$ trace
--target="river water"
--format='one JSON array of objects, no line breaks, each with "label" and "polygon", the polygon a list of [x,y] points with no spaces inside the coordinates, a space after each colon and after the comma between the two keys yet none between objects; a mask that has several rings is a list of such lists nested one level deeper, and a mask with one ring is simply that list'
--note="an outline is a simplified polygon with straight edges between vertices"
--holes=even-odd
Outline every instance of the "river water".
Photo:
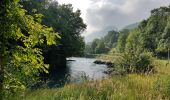
[{"label": "river water", "polygon": [[77,58],[73,57],[71,58],[67,58],[70,60],[70,59],[75,61],[70,61],[67,62],[67,66],[70,72],[69,73],[71,77],[79,79],[83,76],[86,76],[91,79],[101,79],[107,76],[107,74],[103,73],[103,72],[107,70],[107,66],[105,65],[101,65],[92,63],[97,59],[83,58]]},{"label": "river water", "polygon": [[72,58],[67,58],[68,62],[67,60],[67,67],[64,69],[58,71],[55,78],[54,77],[53,81],[50,81],[49,84],[51,87],[57,87],[62,86],[67,83],[81,83],[85,80],[93,80],[106,78],[108,75],[103,72],[108,70],[106,65],[100,65],[92,63],[97,59],[91,58],[84,58],[74,57],[70,57]]}]

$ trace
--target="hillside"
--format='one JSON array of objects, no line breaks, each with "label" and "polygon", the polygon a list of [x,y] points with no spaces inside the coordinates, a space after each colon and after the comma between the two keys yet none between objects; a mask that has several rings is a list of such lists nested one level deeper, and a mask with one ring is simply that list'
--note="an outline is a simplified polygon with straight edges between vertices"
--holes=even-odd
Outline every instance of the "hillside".
[{"label": "hillside", "polygon": [[118,29],[116,27],[112,26],[108,26],[98,31],[92,33],[86,36],[85,39],[86,42],[91,42],[95,39],[98,38],[98,39],[107,35],[108,31],[114,30],[117,31]]},{"label": "hillside", "polygon": [[137,28],[138,27],[140,23],[133,23],[135,24],[130,24],[126,26],[123,28],[121,29],[127,29],[131,30]]}]

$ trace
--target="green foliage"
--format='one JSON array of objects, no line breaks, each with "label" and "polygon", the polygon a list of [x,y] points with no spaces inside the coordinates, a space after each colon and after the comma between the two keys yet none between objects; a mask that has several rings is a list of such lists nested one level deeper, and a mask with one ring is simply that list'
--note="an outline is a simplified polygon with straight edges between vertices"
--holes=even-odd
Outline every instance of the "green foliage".
[{"label": "green foliage", "polygon": [[89,43],[88,42],[85,46],[85,48],[84,53],[87,54],[92,54],[93,52],[92,47],[91,49],[91,44]]},{"label": "green foliage", "polygon": [[135,30],[131,32],[130,32],[128,37],[126,41],[126,45],[125,52],[122,54],[123,55],[115,60],[115,64],[119,67],[125,69],[125,71],[129,73],[130,72],[135,72],[139,73],[143,72],[147,72],[151,71],[153,67],[152,62],[152,53],[150,53],[146,51],[142,48],[140,44],[139,33]]},{"label": "green foliage", "polygon": [[134,30],[130,32],[126,40],[125,51],[125,52],[129,52],[134,53],[140,51],[144,50],[143,49],[141,46],[139,34],[138,30]]},{"label": "green foliage", "polygon": [[51,0],[21,0],[21,2],[19,2],[23,7],[26,11],[27,9],[27,12],[26,13],[30,15],[31,15],[35,13],[41,13],[47,6],[50,1]]},{"label": "green foliage", "polygon": [[46,9],[42,12],[44,15],[43,23],[46,25],[54,28],[54,30],[59,32],[62,38],[60,42],[65,53],[64,57],[65,55],[66,57],[71,56],[75,56],[83,53],[83,51],[85,47],[84,39],[81,37],[81,33],[85,30],[86,26],[83,21],[81,17],[80,18],[81,12],[80,10],[74,11],[73,12],[73,8],[71,4],[66,4],[68,5],[62,4],[64,5],[59,5],[58,2],[53,1],[48,4],[48,8]]},{"label": "green foliage", "polygon": [[[146,20],[142,21],[137,29],[130,31],[129,36],[120,34],[119,37],[117,45],[117,50],[119,53],[123,53],[122,55],[122,59],[121,57],[119,62],[119,60],[117,60],[119,66],[122,65],[120,66],[124,68],[129,72],[145,72],[148,70],[150,71],[152,68],[152,55],[160,57],[167,57],[167,54],[170,41],[169,34],[169,25],[170,19],[169,21],[170,12],[170,8],[168,7],[160,7],[160,8],[152,10],[151,12],[151,16]],[[127,36],[127,40],[126,38]]]},{"label": "green foliage", "polygon": [[123,69],[121,70],[126,72],[124,73],[143,73],[148,72],[146,73],[153,71],[153,62],[152,53],[146,52],[144,52],[136,54],[132,53],[134,54],[130,54],[126,52],[127,53],[123,53],[122,56],[117,58],[114,63],[115,63],[116,67],[121,68],[119,69]]},{"label": "green foliage", "polygon": [[100,39],[94,39],[92,43],[90,45],[89,43],[86,50],[85,48],[85,52],[87,53],[100,54],[109,52],[114,46],[115,48],[117,43],[119,32],[113,31],[109,31],[107,35],[104,37]]},{"label": "green foliage", "polygon": [[162,7],[155,9],[151,11],[151,15],[150,18],[144,21],[140,24],[138,29],[139,29],[140,36],[142,47],[150,51],[155,53],[157,56],[162,57],[166,57],[168,44],[169,42],[169,25],[170,19],[169,21],[170,12],[170,8],[168,7]]},{"label": "green foliage", "polygon": [[86,26],[80,16],[81,15],[81,11],[79,10],[73,11],[73,8],[71,4],[58,4],[58,2],[57,1],[45,0],[22,0],[21,4],[24,6],[22,7],[28,11],[27,13],[30,14],[35,18],[38,16],[34,14],[37,13],[43,14],[42,19],[37,21],[42,21],[43,24],[54,29],[54,31],[57,31],[61,37],[61,39],[56,39],[56,41],[59,45],[48,46],[45,44],[44,44],[41,46],[44,58],[44,62],[50,65],[49,69],[49,73],[51,74],[54,72],[55,75],[56,73],[56,69],[57,71],[58,67],[65,67],[66,65],[66,57],[75,56],[81,56],[84,54],[85,44],[84,39],[81,35],[81,34],[86,28]]},{"label": "green foliage", "polygon": [[[1,81],[3,85],[3,90],[4,96],[8,97],[14,95],[12,94],[24,90],[35,82],[36,78],[39,74],[39,71],[43,71],[47,72],[48,67],[49,66],[44,64],[41,49],[37,48],[37,46],[45,43],[49,45],[55,44],[55,41],[56,37],[59,38],[58,33],[55,33],[52,28],[49,28],[43,25],[42,25],[31,16],[26,14],[25,15],[26,11],[20,7],[22,6],[18,4],[19,0],[12,1],[9,0],[2,2],[0,4],[1,15],[0,18],[0,38],[1,36],[0,43],[0,59],[1,61],[0,66],[2,70],[2,72],[0,72],[2,80]],[[37,19],[41,19],[38,17],[37,15]]]},{"label": "green foliage", "polygon": [[119,34],[119,35],[116,47],[117,51],[117,52],[122,53],[125,51],[126,40],[128,35],[129,30],[125,29],[126,30],[122,30]]},{"label": "green foliage", "polygon": [[[68,84],[61,88],[53,89],[40,89],[32,91],[28,91],[25,95],[23,99],[22,97],[21,100],[40,100],[38,99],[45,100],[51,100],[55,99],[60,100],[60,99],[71,100],[69,99],[78,100],[92,100],[90,99],[99,100],[113,100],[130,99],[134,100],[138,99],[143,100],[149,100],[147,99],[154,100],[161,100],[161,99],[165,100],[169,100],[170,97],[169,92],[169,81],[170,83],[169,76],[170,66],[165,66],[165,65],[167,61],[165,60],[155,60],[154,63],[156,63],[157,72],[158,73],[149,75],[143,74],[128,74],[124,76],[115,75],[103,80],[87,81],[85,83],[79,84]],[[15,100],[13,96],[13,98],[8,100]],[[20,100],[17,96],[16,100]]]},{"label": "green foliage", "polygon": [[60,99],[70,100],[70,98],[74,100],[80,99],[81,100],[107,100],[118,100],[127,99],[134,100],[138,99],[143,100],[149,100],[147,99],[154,100],[159,100],[163,99],[168,100],[170,97],[169,95],[165,95],[163,91],[165,88],[164,84],[156,85],[158,86],[160,90],[156,90],[155,87],[155,82],[163,83],[167,83],[169,82],[165,79],[169,78],[166,76],[168,78],[165,78],[155,75],[156,76],[149,75],[129,74],[131,75],[121,76],[115,76],[108,78],[110,79],[106,79],[99,81],[93,81],[87,82],[83,84],[75,84],[67,85],[61,88],[57,89],[42,89],[34,91],[29,91],[31,92],[27,93],[25,98],[23,99],[26,100],[30,100],[32,99],[37,100],[41,99],[42,100],[57,99],[61,100]]},{"label": "green foliage", "polygon": [[117,53],[117,52],[116,48],[112,48],[109,52],[109,54],[113,54]]},{"label": "green foliage", "polygon": [[101,40],[95,49],[95,53],[99,54],[104,53],[106,53],[108,50],[106,47],[104,42],[102,41]]},{"label": "green foliage", "polygon": [[95,41],[94,39],[91,45],[92,53],[97,53],[95,51],[97,46],[99,45],[97,44],[101,41],[99,39],[95,39]]},{"label": "green foliage", "polygon": [[168,17],[167,22],[168,20],[167,26],[166,26],[162,35],[162,37],[159,42],[158,45],[157,49],[156,50],[158,53],[163,55],[164,57],[168,51],[168,47],[170,46],[170,33],[169,35],[170,31],[170,17]]},{"label": "green foliage", "polygon": [[163,93],[163,98],[165,98],[169,96],[170,94],[170,77],[169,79],[170,76],[168,75],[162,75],[154,84],[154,90],[157,91],[159,91],[162,95]]},{"label": "green foliage", "polygon": [[106,45],[109,49],[110,49],[116,46],[119,34],[119,32],[117,32],[113,30],[114,31],[109,31],[108,33],[102,40]]}]

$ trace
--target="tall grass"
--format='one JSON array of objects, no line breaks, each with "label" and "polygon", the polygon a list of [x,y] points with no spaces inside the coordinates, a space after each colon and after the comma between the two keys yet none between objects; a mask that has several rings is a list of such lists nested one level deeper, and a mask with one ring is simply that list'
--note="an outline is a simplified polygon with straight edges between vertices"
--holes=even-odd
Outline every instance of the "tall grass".
[{"label": "tall grass", "polygon": [[70,84],[66,85],[62,88],[50,89],[41,89],[34,91],[30,91],[26,93],[24,98],[22,99],[25,100],[159,100],[163,99],[168,100],[170,99],[170,65],[166,66],[166,61],[158,60],[156,60],[155,63],[156,67],[155,68],[157,72],[153,74],[148,75],[144,74],[129,74],[125,76],[113,76],[107,79],[92,81],[88,81],[82,84]]}]

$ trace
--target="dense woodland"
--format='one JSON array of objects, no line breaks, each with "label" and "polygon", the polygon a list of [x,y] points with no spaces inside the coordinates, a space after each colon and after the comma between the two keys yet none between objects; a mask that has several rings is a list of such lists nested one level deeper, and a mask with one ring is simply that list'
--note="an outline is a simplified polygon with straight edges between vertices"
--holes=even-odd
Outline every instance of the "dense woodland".
[{"label": "dense woodland", "polygon": [[64,67],[66,63],[66,57],[82,55],[84,46],[85,44],[83,39],[80,35],[82,31],[87,27],[83,22],[82,18],[80,16],[81,12],[78,10],[74,12],[71,4],[67,5],[59,5],[57,1],[39,0],[4,0],[0,2],[0,23],[1,23],[0,27],[1,31],[0,36],[1,37],[0,42],[0,94],[1,100],[5,95],[5,98],[10,96],[17,95],[14,93],[20,93],[29,87],[35,84],[36,80],[37,80],[40,73],[47,73],[51,74],[51,73],[55,74],[55,70],[57,70],[57,67]]},{"label": "dense woodland", "polygon": [[82,56],[85,54],[105,54],[111,52],[110,56],[117,56],[113,61],[115,67],[114,70],[121,75],[132,73],[155,73],[154,69],[153,58],[162,59],[166,59],[169,57],[170,39],[170,7],[162,7],[155,9],[151,11],[151,15],[148,19],[144,20],[139,24],[137,28],[125,29],[118,32],[113,30],[108,32],[106,36],[100,39],[96,39],[91,43],[85,44],[84,40],[81,34],[86,28],[86,24],[85,24],[80,16],[81,12],[80,10],[74,11],[71,4],[65,5],[67,4],[59,5],[57,1],[43,0],[4,0],[0,2],[0,100],[4,98],[9,98],[15,96],[23,96],[26,90],[30,89],[36,84],[40,77],[44,77],[44,75],[57,74],[55,73],[58,68],[62,68],[66,66],[66,58],[73,56]]}]

